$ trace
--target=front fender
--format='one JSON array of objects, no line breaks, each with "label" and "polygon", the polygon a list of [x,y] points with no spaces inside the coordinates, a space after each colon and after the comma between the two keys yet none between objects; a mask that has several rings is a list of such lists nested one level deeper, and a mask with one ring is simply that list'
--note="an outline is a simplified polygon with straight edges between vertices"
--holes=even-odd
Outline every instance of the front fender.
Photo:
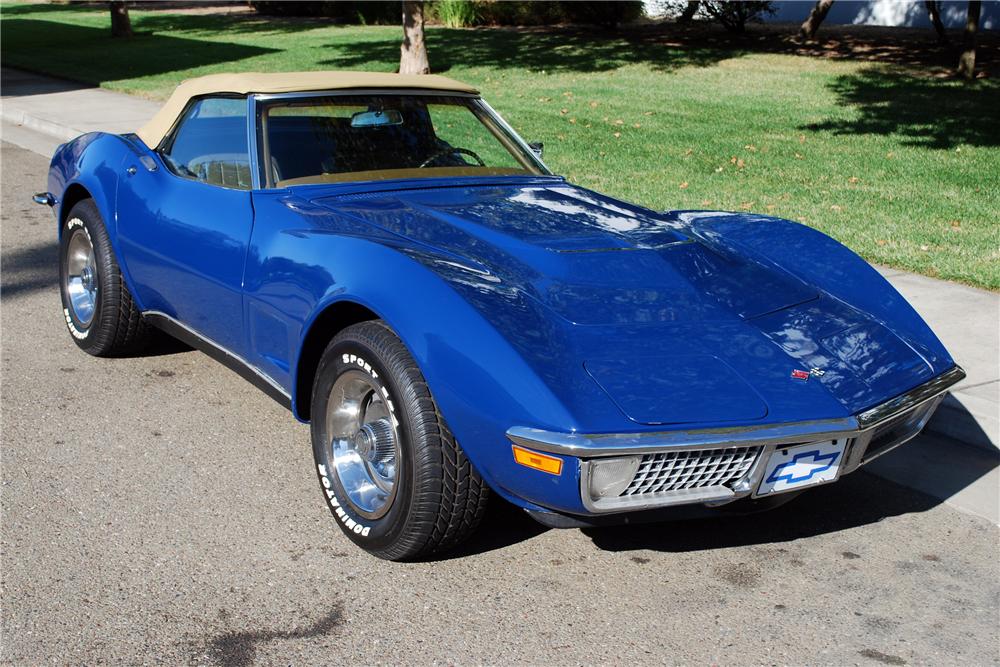
[{"label": "front fender", "polygon": [[67,197],[67,193],[76,188],[83,188],[95,202],[106,224],[109,235],[114,243],[116,235],[115,201],[119,176],[125,155],[130,152],[128,142],[117,135],[96,132],[86,134],[59,146],[52,157],[48,177],[48,189],[57,199],[57,218],[61,222],[78,199],[72,196]]},{"label": "front fender", "polygon": [[[399,244],[399,238],[379,238],[370,227],[356,228],[353,222],[322,211],[299,207],[293,212],[280,197],[255,197],[256,220],[245,281],[250,317],[251,349],[269,348],[261,363],[279,346],[255,333],[265,330],[260,322],[267,320],[286,322],[292,347],[287,384],[293,396],[293,410],[301,417],[300,397],[296,395],[298,361],[310,329],[326,309],[345,302],[361,305],[377,314],[398,334],[419,367],[443,415],[472,462],[492,487],[508,497],[540,499],[549,506],[580,510],[578,467],[568,460],[558,478],[514,463],[506,430],[516,424],[538,424],[557,431],[571,431],[577,427],[573,417],[519,353],[442,275],[427,264],[441,260],[470,281],[477,279],[452,259],[427,254],[427,249]],[[476,289],[503,289],[480,274]]]},{"label": "front fender", "polygon": [[127,157],[136,155],[133,146],[124,138],[113,134],[96,132],[83,135],[58,147],[51,160],[48,178],[48,189],[56,198],[57,236],[61,238],[62,224],[72,207],[84,197],[92,198],[102,217],[117,261],[125,281],[132,293],[136,294],[128,267],[120,248],[118,236],[117,195],[119,180]]}]

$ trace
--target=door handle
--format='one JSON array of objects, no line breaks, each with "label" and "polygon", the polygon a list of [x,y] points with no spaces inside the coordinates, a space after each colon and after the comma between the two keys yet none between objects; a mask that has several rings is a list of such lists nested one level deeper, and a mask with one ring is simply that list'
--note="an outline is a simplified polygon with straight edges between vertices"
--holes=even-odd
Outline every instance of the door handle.
[{"label": "door handle", "polygon": [[137,172],[137,168],[133,165],[130,166],[126,168],[126,173],[130,176],[134,176]]}]

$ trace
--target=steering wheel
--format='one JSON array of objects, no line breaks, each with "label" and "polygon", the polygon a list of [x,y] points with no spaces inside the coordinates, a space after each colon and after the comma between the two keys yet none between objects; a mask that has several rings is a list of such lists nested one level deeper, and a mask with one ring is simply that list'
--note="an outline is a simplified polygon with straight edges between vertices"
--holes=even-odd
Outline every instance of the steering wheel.
[{"label": "steering wheel", "polygon": [[447,147],[436,152],[419,165],[419,168],[424,168],[428,166],[445,155],[456,154],[461,154],[468,155],[478,162],[479,166],[486,167],[485,162],[472,150],[460,147]]}]

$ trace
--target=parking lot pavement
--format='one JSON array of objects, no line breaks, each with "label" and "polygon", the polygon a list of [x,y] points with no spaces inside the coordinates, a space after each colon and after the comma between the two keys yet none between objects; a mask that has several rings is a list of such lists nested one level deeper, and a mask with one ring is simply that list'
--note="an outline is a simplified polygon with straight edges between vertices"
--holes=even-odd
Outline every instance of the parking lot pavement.
[{"label": "parking lot pavement", "polygon": [[993,664],[998,659],[999,529],[987,520],[957,512],[940,501],[861,471],[766,515],[598,530],[546,530],[499,501],[465,551],[432,563],[393,564],[373,559],[354,548],[336,529],[317,488],[306,428],[233,373],[198,353],[163,344],[149,356],[115,360],[92,359],[75,348],[60,319],[54,225],[50,212],[29,202],[30,193],[43,189],[46,159],[5,143],[2,148],[2,521],[0,525],[3,664],[80,663],[330,664],[345,663],[680,663]]}]

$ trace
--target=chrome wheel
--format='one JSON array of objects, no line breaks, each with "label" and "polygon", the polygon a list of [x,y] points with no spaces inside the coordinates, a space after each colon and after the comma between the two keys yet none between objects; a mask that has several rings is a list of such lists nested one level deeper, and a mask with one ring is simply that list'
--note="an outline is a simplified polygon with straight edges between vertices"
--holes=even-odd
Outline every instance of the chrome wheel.
[{"label": "chrome wheel", "polygon": [[85,328],[89,326],[94,317],[99,289],[98,270],[93,245],[89,235],[83,226],[74,229],[67,245],[66,256],[65,287],[75,319]]},{"label": "chrome wheel", "polygon": [[397,479],[400,458],[398,428],[387,399],[366,373],[358,370],[348,370],[337,378],[332,388],[327,406],[326,425],[330,440],[330,460],[345,494],[353,509],[365,518],[378,519],[389,510],[396,495]]}]

